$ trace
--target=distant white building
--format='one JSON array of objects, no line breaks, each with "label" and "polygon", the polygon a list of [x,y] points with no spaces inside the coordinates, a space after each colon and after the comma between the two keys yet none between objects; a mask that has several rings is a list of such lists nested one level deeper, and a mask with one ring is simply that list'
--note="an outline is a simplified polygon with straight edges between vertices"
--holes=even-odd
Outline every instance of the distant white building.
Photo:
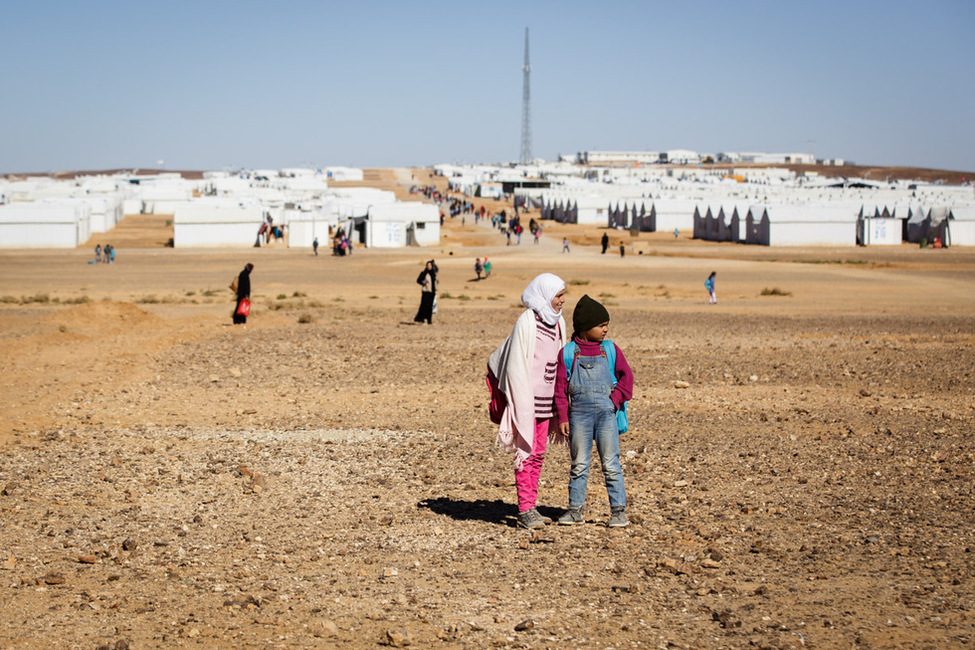
[{"label": "distant white building", "polygon": [[174,248],[199,247],[252,247],[257,239],[259,229],[264,221],[264,209],[260,203],[243,204],[236,200],[216,197],[204,197],[199,199],[177,205],[174,210]]},{"label": "distant white building", "polygon": [[620,164],[655,164],[661,162],[661,154],[658,152],[646,151],[642,152],[638,151],[585,151],[577,154],[577,163],[593,166]]},{"label": "distant white building", "polygon": [[90,219],[91,207],[86,201],[78,199],[54,199],[46,201],[0,205],[0,248],[75,248],[87,241],[91,235]]},{"label": "distant white building", "polygon": [[[811,154],[795,153],[769,153],[741,152],[737,154],[738,159],[736,162],[756,164],[807,164],[811,165],[816,163],[815,157]],[[723,156],[732,154],[718,154]]]},{"label": "distant white building", "polygon": [[746,243],[769,246],[818,246],[822,245],[853,246],[857,239],[858,206],[837,202],[828,204],[776,204],[751,206],[748,213],[746,227]]},{"label": "distant white building", "polygon": [[861,209],[857,222],[857,243],[864,246],[879,245],[900,245],[903,241],[903,219],[896,216],[895,211],[886,206],[868,205],[864,204]]}]

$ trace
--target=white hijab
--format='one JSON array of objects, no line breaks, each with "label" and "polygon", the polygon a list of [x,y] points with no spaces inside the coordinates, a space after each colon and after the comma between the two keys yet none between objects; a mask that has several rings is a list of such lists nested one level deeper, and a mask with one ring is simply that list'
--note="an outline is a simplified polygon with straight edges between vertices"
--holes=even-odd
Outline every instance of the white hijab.
[{"label": "white hijab", "polygon": [[552,306],[552,301],[558,293],[565,289],[565,282],[556,275],[549,273],[542,273],[533,279],[522,293],[521,299],[524,306],[534,311],[541,319],[545,323],[550,326],[555,326],[559,321],[562,311],[556,311]]}]

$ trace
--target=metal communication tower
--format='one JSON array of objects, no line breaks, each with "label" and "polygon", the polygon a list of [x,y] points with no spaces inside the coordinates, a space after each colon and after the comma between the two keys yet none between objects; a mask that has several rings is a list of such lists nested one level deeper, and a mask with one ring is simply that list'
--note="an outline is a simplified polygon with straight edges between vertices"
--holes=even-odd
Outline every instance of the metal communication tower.
[{"label": "metal communication tower", "polygon": [[529,30],[526,26],[525,35],[525,48],[523,72],[523,100],[520,162],[528,164],[532,159],[531,111],[530,100],[530,76],[531,68],[529,58]]}]

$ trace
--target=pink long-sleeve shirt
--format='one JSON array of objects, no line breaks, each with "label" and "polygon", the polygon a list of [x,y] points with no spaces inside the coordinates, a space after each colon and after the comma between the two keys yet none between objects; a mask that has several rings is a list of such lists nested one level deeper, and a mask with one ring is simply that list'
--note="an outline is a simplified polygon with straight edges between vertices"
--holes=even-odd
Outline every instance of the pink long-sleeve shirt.
[{"label": "pink long-sleeve shirt", "polygon": [[[610,398],[617,409],[625,402],[632,398],[633,390],[633,373],[620,348],[613,343],[616,350],[616,366],[614,372],[617,379],[617,383],[610,393]],[[567,371],[562,353],[561,349],[558,356],[554,400],[559,424],[568,421],[569,398],[569,387]],[[601,355],[600,343],[585,341],[575,336],[574,341],[579,347],[579,356],[597,356]]]}]

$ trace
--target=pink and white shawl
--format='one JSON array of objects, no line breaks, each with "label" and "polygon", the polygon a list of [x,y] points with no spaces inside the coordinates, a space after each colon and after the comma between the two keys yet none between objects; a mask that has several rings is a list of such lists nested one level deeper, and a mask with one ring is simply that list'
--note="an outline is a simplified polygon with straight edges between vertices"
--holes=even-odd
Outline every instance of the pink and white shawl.
[{"label": "pink and white shawl", "polygon": [[[507,406],[501,418],[496,443],[506,452],[514,452],[515,469],[521,469],[524,462],[533,452],[535,416],[534,391],[531,372],[536,336],[536,311],[529,308],[518,318],[511,333],[489,358],[487,365],[498,379],[498,387],[507,397]],[[548,298],[549,312],[545,316],[557,318],[563,346],[566,341],[565,323],[561,313],[551,308],[551,299],[564,288],[564,283],[553,276],[560,284]]]}]

